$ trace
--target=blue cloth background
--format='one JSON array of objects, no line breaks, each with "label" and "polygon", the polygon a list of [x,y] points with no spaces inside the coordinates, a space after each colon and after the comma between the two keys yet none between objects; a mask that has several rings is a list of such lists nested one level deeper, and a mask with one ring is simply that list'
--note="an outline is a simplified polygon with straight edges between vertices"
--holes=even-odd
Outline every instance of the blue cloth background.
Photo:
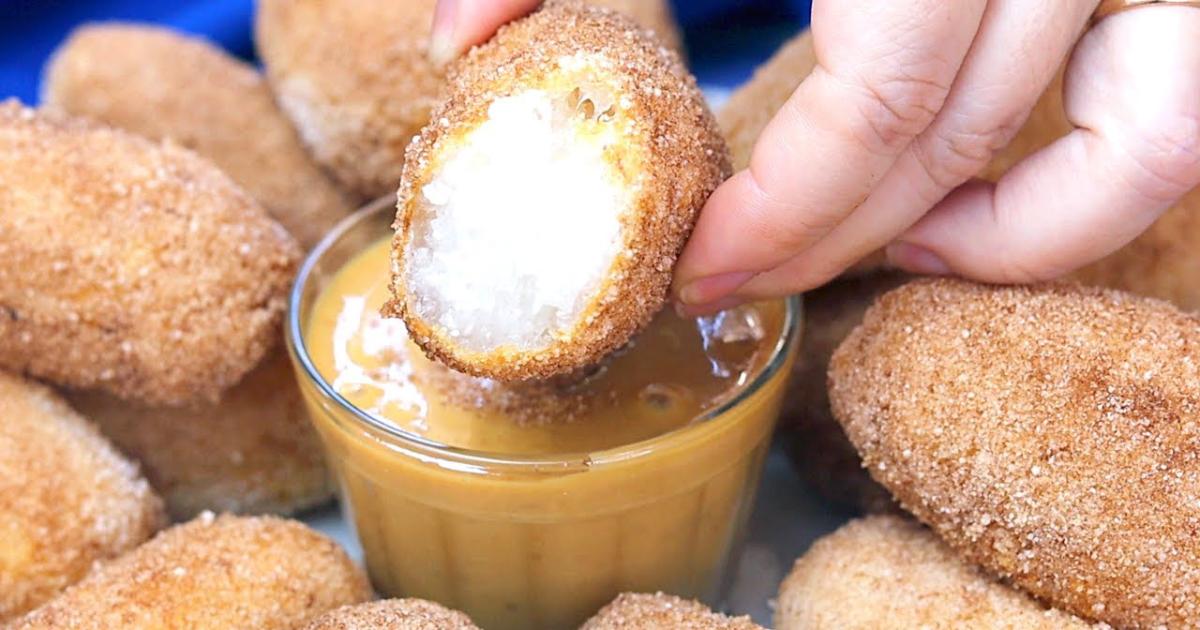
[{"label": "blue cloth background", "polygon": [[[0,98],[15,96],[27,103],[36,103],[41,69],[50,53],[76,25],[91,21],[114,20],[149,22],[168,25],[189,33],[202,35],[240,57],[253,60],[251,25],[254,0],[0,0]],[[811,0],[674,0],[677,15],[685,28],[691,65],[704,85],[732,87],[746,78],[757,64],[769,56],[781,42],[807,24]],[[377,0],[404,2],[408,0]]]}]

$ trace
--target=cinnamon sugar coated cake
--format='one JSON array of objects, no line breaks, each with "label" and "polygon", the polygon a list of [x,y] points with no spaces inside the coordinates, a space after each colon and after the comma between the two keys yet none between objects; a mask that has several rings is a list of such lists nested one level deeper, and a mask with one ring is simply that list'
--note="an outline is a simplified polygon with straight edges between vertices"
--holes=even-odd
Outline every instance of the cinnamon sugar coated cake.
[{"label": "cinnamon sugar coated cake", "polygon": [[111,559],[136,547],[167,523],[161,502],[134,465],[106,441],[95,427],[45,386],[0,372],[0,622],[38,606],[87,574],[95,563]]},{"label": "cinnamon sugar coated cake", "polygon": [[0,367],[75,388],[100,389],[122,398],[148,404],[177,405],[215,399],[253,368],[275,343],[300,252],[294,239],[249,196],[209,162],[169,141],[158,143],[91,122],[27,108],[12,100],[0,105],[0,237]]},{"label": "cinnamon sugar coated cake", "polygon": [[883,296],[834,355],[830,375],[832,408],[876,480],[888,488],[901,503],[967,559],[1061,609],[1121,628],[1190,627],[1200,624],[1200,476],[1200,321],[1164,302],[1114,291],[1059,284],[1024,287],[993,287],[950,279],[913,282]]},{"label": "cinnamon sugar coated cake", "polygon": [[433,113],[433,121],[411,145],[400,187],[392,269],[394,299],[387,312],[404,319],[416,343],[432,356],[459,371],[504,380],[546,378],[584,368],[625,344],[665,303],[674,263],[690,232],[700,207],[729,171],[726,149],[701,93],[676,54],[658,44],[631,20],[617,13],[578,2],[554,0],[530,16],[506,26],[488,43],[475,49],[450,70],[447,100]]}]

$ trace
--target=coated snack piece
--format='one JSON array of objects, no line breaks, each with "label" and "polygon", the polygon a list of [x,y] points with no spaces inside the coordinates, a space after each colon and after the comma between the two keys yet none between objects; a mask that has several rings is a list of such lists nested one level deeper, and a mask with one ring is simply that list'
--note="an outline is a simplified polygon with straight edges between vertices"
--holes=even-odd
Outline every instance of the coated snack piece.
[{"label": "coated snack piece", "polygon": [[829,363],[835,349],[862,320],[863,315],[879,296],[912,278],[898,272],[879,272],[854,278],[842,279],[805,294],[804,305],[806,329],[790,380],[780,419],[783,440],[793,465],[805,481],[825,499],[842,507],[868,513],[884,512],[897,509],[889,492],[874,481],[863,467],[861,459],[830,410],[827,380]]},{"label": "coated snack piece", "polygon": [[330,501],[334,492],[317,434],[311,426],[285,350],[276,349],[240,383],[229,390],[218,403],[203,403],[181,408],[146,408],[97,392],[71,394],[73,405],[92,419],[119,448],[142,462],[147,478],[164,499],[174,521],[187,520],[205,510],[251,514],[289,514]]},{"label": "coated snack piece", "polygon": [[166,523],[161,502],[134,465],[118,453],[99,433],[95,427],[44,386],[0,372],[0,622],[34,608],[84,576],[95,562],[112,558],[140,544]]},{"label": "coated snack piece", "polygon": [[268,517],[214,516],[207,512],[191,522],[171,528],[139,548],[98,569],[57,598],[13,623],[10,630],[54,629],[59,630],[136,630],[253,628],[267,630],[293,629],[328,611],[344,605],[366,601],[372,594],[365,575],[333,541],[297,522]]},{"label": "coated snack piece", "polygon": [[[1168,210],[1145,232],[1120,250],[1071,274],[1071,278],[1088,285],[1109,287],[1145,296],[1168,300],[1186,311],[1200,311],[1200,258],[1195,255],[1200,249],[1200,189],[1194,189]],[[998,154],[981,176],[993,180],[997,179],[1016,162],[1071,132],[1074,128],[1066,116],[1063,101],[1063,77],[1061,71],[1041,98],[1020,132],[1008,146]]]},{"label": "coated snack piece", "polygon": [[543,379],[585,368],[626,343],[665,304],[672,268],[702,204],[729,172],[724,144],[700,92],[676,54],[654,42],[627,17],[577,2],[552,1],[530,16],[506,26],[488,44],[475,49],[451,71],[449,97],[411,146],[400,189],[392,274],[393,299],[384,313],[403,318],[415,341],[433,357],[462,372],[504,380]]},{"label": "coated snack piece", "polygon": [[776,630],[873,630],[879,628],[913,628],[971,630],[1057,630],[1101,628],[1067,613],[1045,607],[1030,596],[996,581],[962,560],[936,536],[915,522],[895,516],[875,516],[853,521],[815,543],[797,562],[781,586],[777,600],[775,623]]},{"label": "coated snack piece", "polygon": [[45,72],[42,101],[74,115],[86,117],[156,140],[169,138],[211,160],[266,208],[305,248],[311,247],[360,201],[345,194],[313,160],[286,116],[280,111],[264,79],[252,66],[232,57],[211,44],[162,28],[129,24],[99,24],[78,28],[54,55]]},{"label": "coated snack piece", "polygon": [[341,607],[314,620],[305,626],[304,630],[478,630],[477,626],[463,613],[448,609],[434,602],[416,599],[392,599]]},{"label": "coated snack piece", "polygon": [[872,473],[907,508],[967,558],[1059,608],[1120,627],[1189,627],[1200,624],[1200,542],[1195,535],[1200,475],[1200,320],[1162,302],[1114,291],[1066,285],[992,287],[949,280],[913,282],[884,296],[835,354],[831,366],[831,401],[836,415]]},{"label": "coated snack piece", "polygon": [[369,199],[394,192],[403,167],[405,148],[429,118],[443,85],[443,73],[428,60],[428,42],[436,0],[406,0],[392,3],[373,0],[260,0],[255,25],[257,46],[269,79],[280,104],[319,163],[323,164],[351,191]]},{"label": "coated snack piece", "polygon": [[712,611],[701,603],[661,593],[647,594],[623,593],[582,626],[580,630],[652,630],[666,628],[677,630],[764,630],[747,617],[729,617]]},{"label": "coated snack piece", "polygon": [[121,131],[51,113],[35,111],[10,100],[0,105],[0,244],[0,368],[28,374],[74,388],[95,388],[147,404],[176,405],[215,398],[251,370],[274,344],[299,251],[293,239],[246,194],[211,164],[170,142],[156,144]]}]

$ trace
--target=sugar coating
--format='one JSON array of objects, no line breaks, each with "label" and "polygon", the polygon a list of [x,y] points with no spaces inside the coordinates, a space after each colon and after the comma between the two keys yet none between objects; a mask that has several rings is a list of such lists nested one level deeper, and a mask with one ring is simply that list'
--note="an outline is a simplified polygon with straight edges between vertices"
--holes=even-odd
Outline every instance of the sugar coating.
[{"label": "sugar coating", "polygon": [[416,599],[391,599],[342,607],[324,615],[303,626],[305,630],[479,630],[465,613],[448,609],[434,602]]},{"label": "sugar coating", "polygon": [[907,508],[970,560],[1059,608],[1118,627],[1193,627],[1200,624],[1200,438],[1200,320],[1165,303],[1114,291],[1063,285],[993,287],[948,280],[914,282],[884,296],[833,356],[830,373],[832,408],[874,476]]},{"label": "sugar coating", "polygon": [[973,630],[1056,630],[1108,628],[1044,606],[1026,594],[996,581],[957,556],[948,546],[920,524],[895,516],[875,516],[850,522],[817,542],[795,564],[779,590],[774,627],[778,630],[872,630],[880,628],[907,628]]},{"label": "sugar coating", "polygon": [[471,352],[490,352],[507,345],[526,350],[543,350],[576,323],[620,251],[621,216],[628,204],[628,194],[604,154],[620,138],[614,129],[605,129],[597,139],[573,134],[577,103],[537,88],[496,99],[488,108],[488,118],[462,140],[420,192],[428,219],[416,225],[408,263],[409,283],[416,295],[415,314],[441,327],[452,341]]},{"label": "sugar coating", "polygon": [[275,343],[299,253],[296,243],[260,206],[210,163],[170,142],[154,143],[127,133],[48,112],[35,111],[10,100],[0,105],[0,246],[0,367],[77,388],[95,388],[147,404],[176,405],[215,399],[252,369]]},{"label": "sugar coating", "polygon": [[781,437],[793,465],[807,483],[823,498],[840,506],[868,513],[896,510],[897,506],[888,491],[872,480],[861,459],[830,409],[827,381],[829,362],[835,350],[861,321],[866,311],[879,296],[912,278],[902,273],[883,271],[854,278],[840,279],[804,295],[805,329],[788,385],[780,417]]},{"label": "sugar coating", "polygon": [[[615,12],[568,1],[552,1],[530,16],[506,26],[488,43],[475,49],[451,69],[446,101],[433,113],[432,121],[412,143],[400,187],[392,275],[393,300],[384,312],[404,319],[415,342],[433,357],[460,371],[506,381],[548,378],[582,369],[625,344],[665,304],[673,267],[703,203],[729,172],[726,148],[698,88],[676,54],[647,36],[643,29]],[[568,98],[578,87],[582,130],[611,125],[620,139],[605,155],[609,168],[620,172],[628,202],[621,210],[620,251],[570,325],[549,332],[556,341],[545,348],[524,348],[513,343],[489,352],[477,352],[460,344],[446,327],[422,317],[417,304],[425,287],[409,287],[409,253],[423,229],[426,184],[436,180],[448,157],[486,120],[495,101],[539,89]],[[559,278],[573,264],[595,264],[594,258],[571,255],[584,261],[555,260],[538,277]],[[538,226],[538,241],[567,240],[554,248],[575,243],[556,224]],[[490,287],[487,294],[463,300],[482,304],[496,292],[521,291],[511,277],[504,287]],[[581,295],[596,278],[586,275],[571,277]],[[478,265],[507,265],[506,260],[479,259]],[[534,311],[528,306],[512,314],[515,318]],[[591,237],[607,246],[604,233]],[[589,201],[577,196],[571,208]],[[540,176],[538,186],[553,185]]]},{"label": "sugar coating", "polygon": [[262,0],[256,10],[255,39],[268,76],[278,100],[318,162],[327,167],[351,191],[370,199],[393,193],[402,173],[405,147],[428,120],[444,83],[444,74],[428,60],[428,42],[436,0],[408,0],[392,2],[373,0],[320,0],[301,2],[290,0]]},{"label": "sugar coating", "polygon": [[366,576],[333,541],[298,522],[269,517],[216,516],[206,512],[190,522],[170,528],[137,549],[102,566],[54,600],[11,624],[8,630],[52,629],[57,630],[154,630],[170,628],[254,628],[258,630],[289,630],[340,606],[366,601],[372,596]]},{"label": "sugar coating", "polygon": [[764,630],[748,617],[729,617],[712,611],[701,603],[661,593],[651,594],[623,593],[584,624],[580,630],[655,630],[668,628],[683,630]]},{"label": "sugar coating", "polygon": [[44,386],[0,372],[0,622],[36,607],[85,575],[95,562],[110,559],[139,545],[166,523],[161,503],[135,465],[121,455],[100,434],[97,429]]},{"label": "sugar coating", "polygon": [[101,431],[123,451],[141,462],[147,479],[163,498],[173,520],[185,521],[206,510],[250,514],[289,514],[330,501],[334,488],[324,460],[321,443],[309,420],[286,349],[277,348],[241,382],[226,392],[218,403],[199,403],[181,408],[148,407],[132,404],[100,392],[79,392],[68,394],[73,405],[98,425]]},{"label": "sugar coating", "polygon": [[53,56],[42,80],[43,103],[157,140],[169,138],[211,160],[256,199],[306,248],[312,246],[360,201],[341,190],[311,158],[292,125],[279,108],[263,77],[250,65],[232,57],[209,43],[162,28],[129,24],[106,23],[78,28]]}]

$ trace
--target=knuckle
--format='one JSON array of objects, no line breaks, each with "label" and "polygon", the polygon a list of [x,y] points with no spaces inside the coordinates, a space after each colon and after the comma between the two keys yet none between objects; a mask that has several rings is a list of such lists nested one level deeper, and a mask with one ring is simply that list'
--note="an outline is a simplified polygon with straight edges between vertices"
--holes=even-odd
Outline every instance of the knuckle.
[{"label": "knuckle", "polygon": [[894,72],[875,78],[869,78],[858,81],[863,97],[858,110],[862,124],[853,130],[859,141],[879,152],[896,152],[924,130],[933,122],[946,99],[950,87],[946,83],[926,73]]},{"label": "knuckle", "polygon": [[1136,140],[1130,154],[1138,172],[1131,183],[1140,194],[1155,200],[1172,201],[1197,185],[1200,180],[1200,115],[1177,114],[1155,117],[1152,123],[1133,130],[1132,135]]},{"label": "knuckle", "polygon": [[986,126],[945,129],[933,134],[927,147],[918,152],[918,159],[932,181],[941,189],[951,189],[974,177],[988,165],[996,154],[1008,144],[1021,128],[1024,117],[1019,115],[1007,115],[998,120],[988,121]]}]

